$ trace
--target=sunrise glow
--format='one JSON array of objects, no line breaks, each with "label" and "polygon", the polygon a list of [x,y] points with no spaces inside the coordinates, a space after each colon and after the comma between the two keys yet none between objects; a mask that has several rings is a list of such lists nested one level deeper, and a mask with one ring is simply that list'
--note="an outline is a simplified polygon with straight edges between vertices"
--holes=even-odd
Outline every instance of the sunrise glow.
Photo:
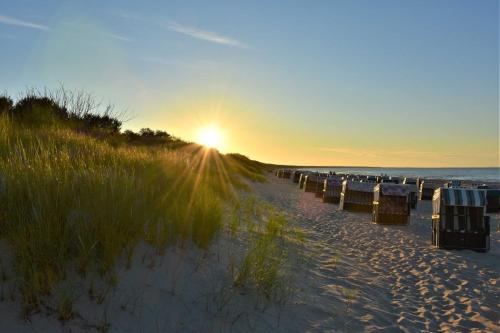
[{"label": "sunrise glow", "polygon": [[197,142],[208,148],[213,148],[220,149],[223,142],[223,136],[221,130],[215,125],[208,125],[210,126],[203,127],[198,130]]}]

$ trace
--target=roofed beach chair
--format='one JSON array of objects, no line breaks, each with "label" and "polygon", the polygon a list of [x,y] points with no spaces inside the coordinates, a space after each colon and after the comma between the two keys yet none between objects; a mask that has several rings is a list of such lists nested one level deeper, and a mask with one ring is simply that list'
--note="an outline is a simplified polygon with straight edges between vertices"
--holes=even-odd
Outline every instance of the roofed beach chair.
[{"label": "roofed beach chair", "polygon": [[486,210],[486,191],[478,189],[448,188],[439,188],[434,191],[433,200],[432,231],[432,244],[440,248],[453,249],[470,249],[478,251],[488,251],[490,247],[490,231],[489,216],[485,216]]},{"label": "roofed beach chair", "polygon": [[434,193],[434,191],[438,188],[442,187],[447,183],[446,181],[432,180],[422,180],[420,184],[419,191],[419,200],[432,200]]},{"label": "roofed beach chair", "polygon": [[490,188],[490,186],[486,185],[481,185],[477,187],[486,191],[486,213],[499,213],[500,211],[500,188]]},{"label": "roofed beach chair", "polygon": [[359,182],[348,180],[344,180],[342,186],[339,209],[351,211],[372,212],[373,200],[373,191],[375,184],[366,182]]},{"label": "roofed beach chair", "polygon": [[320,173],[317,180],[317,185],[315,189],[315,197],[319,198],[323,198],[324,182],[328,177],[329,175],[325,173]]},{"label": "roofed beach chair", "polygon": [[375,186],[374,191],[373,210],[372,221],[378,224],[408,224],[410,217],[410,185],[386,183],[382,183]]},{"label": "roofed beach chair", "polygon": [[319,178],[319,174],[317,173],[310,173],[304,176],[304,182],[302,188],[304,191],[305,192],[313,192],[313,194],[316,190],[317,184],[317,179]]},{"label": "roofed beach chair", "polygon": [[292,181],[295,183],[299,183],[301,173],[304,171],[300,170],[294,170],[292,173]]},{"label": "roofed beach chair", "polygon": [[311,173],[305,176],[305,182],[304,180],[303,190],[306,192],[310,192],[315,193],[316,196],[319,191],[322,195],[323,186],[323,182],[326,177],[326,175],[322,174],[315,172],[317,173]]},{"label": "roofed beach chair", "polygon": [[303,171],[300,173],[299,180],[299,188],[302,189],[303,189],[304,184],[306,179],[306,176],[312,173],[313,172],[307,171]]},{"label": "roofed beach chair", "polygon": [[500,213],[500,189],[488,189],[486,193],[487,201],[486,213]]},{"label": "roofed beach chair", "polygon": [[338,204],[340,201],[340,197],[342,190],[342,183],[345,177],[339,176],[332,176],[324,179],[323,196],[323,203],[333,203]]}]

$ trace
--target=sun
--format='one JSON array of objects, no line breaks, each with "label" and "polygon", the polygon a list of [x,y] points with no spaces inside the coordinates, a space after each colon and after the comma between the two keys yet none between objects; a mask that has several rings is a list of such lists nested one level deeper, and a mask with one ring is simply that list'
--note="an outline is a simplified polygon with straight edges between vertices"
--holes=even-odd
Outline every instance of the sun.
[{"label": "sun", "polygon": [[215,125],[208,125],[210,126],[203,127],[198,130],[197,138],[197,142],[209,148],[214,148],[219,149],[221,146],[223,140],[223,136],[221,130]]}]

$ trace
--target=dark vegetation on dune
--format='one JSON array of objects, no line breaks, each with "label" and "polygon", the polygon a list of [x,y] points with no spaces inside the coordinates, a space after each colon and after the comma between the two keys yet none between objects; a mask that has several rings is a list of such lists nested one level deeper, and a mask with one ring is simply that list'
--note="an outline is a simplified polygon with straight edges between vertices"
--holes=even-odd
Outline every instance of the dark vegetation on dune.
[{"label": "dark vegetation on dune", "polygon": [[[141,242],[147,242],[160,253],[168,246],[192,243],[202,248],[208,247],[221,228],[224,208],[227,203],[236,202],[234,189],[246,187],[245,179],[252,181],[264,181],[262,173],[264,165],[239,154],[223,154],[182,140],[162,131],[143,129],[139,132],[121,131],[122,124],[112,107],[99,105],[89,94],[71,93],[62,89],[56,92],[27,92],[15,102],[7,96],[0,96],[0,240],[6,243],[13,255],[13,270],[25,313],[29,314],[40,309],[42,298],[52,292],[56,284],[67,277],[69,267],[73,267],[81,276],[91,273],[105,277],[111,274],[118,259],[123,258],[129,265],[136,246]],[[0,271],[4,271],[4,264],[0,262]]]},{"label": "dark vegetation on dune", "polygon": [[141,129],[138,133],[128,130],[121,132],[122,123],[121,114],[114,111],[113,105],[102,105],[94,100],[91,95],[83,93],[73,93],[62,89],[55,92],[47,91],[40,92],[35,90],[28,90],[15,104],[9,96],[0,96],[0,113],[7,115],[17,123],[34,128],[44,128],[48,126],[63,126],[76,132],[85,134],[105,140],[113,144],[125,143],[129,144],[151,146],[159,145],[177,148],[187,145],[188,143],[175,137],[164,131],[147,128]]}]

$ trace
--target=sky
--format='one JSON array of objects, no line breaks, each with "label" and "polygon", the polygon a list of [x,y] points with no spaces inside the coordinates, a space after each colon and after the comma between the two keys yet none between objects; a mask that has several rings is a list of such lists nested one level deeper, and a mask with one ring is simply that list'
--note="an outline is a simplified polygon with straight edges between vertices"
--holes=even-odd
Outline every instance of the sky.
[{"label": "sky", "polygon": [[68,89],[86,91],[128,113],[123,128],[137,130],[144,127],[161,129],[187,140],[197,140],[198,129],[214,124],[222,133],[221,151],[242,153],[256,160],[283,164],[418,167],[500,166],[499,147],[499,2],[492,0],[397,0],[203,1],[45,0],[0,0],[0,90],[15,96],[27,87],[56,88],[62,83]]}]

